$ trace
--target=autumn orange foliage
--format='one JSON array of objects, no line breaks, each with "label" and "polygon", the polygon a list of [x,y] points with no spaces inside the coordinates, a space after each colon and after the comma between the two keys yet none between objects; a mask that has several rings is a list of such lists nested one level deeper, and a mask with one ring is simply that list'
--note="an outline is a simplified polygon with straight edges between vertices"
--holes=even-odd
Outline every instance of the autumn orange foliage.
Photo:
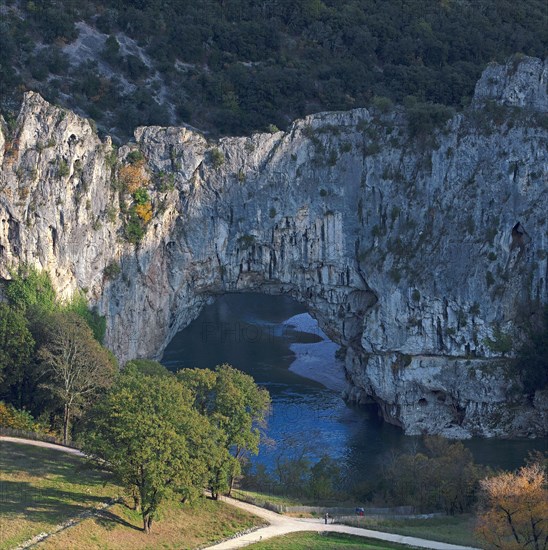
[{"label": "autumn orange foliage", "polygon": [[18,158],[19,152],[19,139],[15,139],[12,141],[6,140],[4,146],[5,160],[10,166]]},{"label": "autumn orange foliage", "polygon": [[142,219],[144,223],[149,223],[152,218],[153,213],[152,206],[151,202],[146,202],[146,203],[135,206],[135,213]]},{"label": "autumn orange foliage", "polygon": [[145,169],[145,161],[143,160],[134,163],[122,166],[119,171],[119,178],[127,192],[133,193],[140,187],[146,187],[148,184],[150,179]]},{"label": "autumn orange foliage", "polygon": [[481,481],[483,507],[478,519],[477,533],[486,543],[485,548],[491,549],[514,550],[526,548],[533,550],[546,550],[548,546],[548,479],[543,466],[540,461],[521,468],[517,473],[506,472]]}]

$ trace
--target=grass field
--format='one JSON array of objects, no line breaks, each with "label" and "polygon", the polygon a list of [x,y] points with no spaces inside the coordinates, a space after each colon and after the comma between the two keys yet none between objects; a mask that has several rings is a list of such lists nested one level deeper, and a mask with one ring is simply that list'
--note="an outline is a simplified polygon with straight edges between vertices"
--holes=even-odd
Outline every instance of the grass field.
[{"label": "grass field", "polygon": [[249,497],[254,499],[257,501],[266,501],[273,504],[289,506],[347,506],[353,509],[356,504],[354,500],[344,500],[340,499],[327,501],[319,501],[311,499],[301,499],[287,496],[249,490],[235,489],[232,496],[238,499],[245,500],[245,497]]},{"label": "grass field", "polygon": [[244,500],[248,497],[257,501],[266,501],[274,504],[288,506],[297,506],[302,505],[302,502],[296,499],[290,497],[280,496],[268,493],[238,489],[234,489],[232,493],[233,498]]},{"label": "grass field", "polygon": [[355,550],[412,550],[414,547],[401,545],[393,543],[373,540],[355,536],[336,533],[329,533],[325,534],[304,532],[306,533],[298,533],[277,537],[270,540],[250,545],[248,548],[255,550]]},{"label": "grass field", "polygon": [[119,494],[121,489],[112,484],[105,484],[110,479],[107,473],[86,468],[84,460],[68,454],[53,450],[1,441],[0,446],[0,549],[11,548],[41,532],[47,532],[60,523]]},{"label": "grass field", "polygon": [[125,550],[181,548],[190,549],[228,537],[238,532],[262,523],[262,520],[243,511],[222,503],[204,499],[192,505],[183,505],[173,502],[167,503],[161,510],[160,521],[154,524],[150,535],[146,535],[141,529],[141,515],[121,505],[117,505],[93,518],[87,519],[78,525],[53,536],[39,547],[48,550],[79,550],[114,549]]},{"label": "grass field", "polygon": [[446,516],[427,519],[376,519],[364,517],[356,517],[352,521],[346,522],[349,525],[410,536],[414,536],[427,539],[456,544],[474,546],[478,547],[481,543],[474,537],[474,528],[475,520],[473,516],[469,515],[461,515],[459,516]]},{"label": "grass field", "polygon": [[[121,488],[110,482],[110,474],[88,468],[85,460],[59,451],[0,441],[0,550],[12,548],[42,532],[49,532],[57,525],[122,493]],[[116,505],[81,523],[57,534],[41,544],[39,548],[60,549],[88,549],[191,548],[229,536],[237,532],[262,523],[260,519],[245,512],[218,502],[201,499],[193,505],[182,505],[176,502],[167,503],[161,510],[159,521],[153,525],[153,533],[147,536],[141,529],[141,516],[123,505]]]},{"label": "grass field", "polygon": [[[479,547],[480,543],[474,535],[475,518],[470,514],[463,515],[438,517],[427,519],[377,519],[365,517],[356,517],[345,523],[349,525],[410,536],[416,536],[422,538],[456,544],[460,544]],[[292,498],[251,491],[236,490],[234,497],[239,499],[244,495],[254,498],[258,501],[265,500],[275,504],[290,506],[304,504]],[[295,517],[307,517],[317,515],[306,513],[296,512],[286,514]],[[340,503],[341,507],[349,503]],[[320,506],[321,504],[313,503]]]}]

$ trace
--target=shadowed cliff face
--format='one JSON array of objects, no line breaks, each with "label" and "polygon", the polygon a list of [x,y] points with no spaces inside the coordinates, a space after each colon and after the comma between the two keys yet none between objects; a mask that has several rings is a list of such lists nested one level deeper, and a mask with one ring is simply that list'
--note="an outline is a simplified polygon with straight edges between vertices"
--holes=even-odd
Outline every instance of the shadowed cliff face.
[{"label": "shadowed cliff face", "polygon": [[[432,432],[455,436],[546,434],[548,398],[537,391],[534,406],[523,402],[517,386],[511,392],[500,357],[486,343],[495,329],[511,335],[520,313],[547,300],[548,248],[546,165],[546,64],[528,57],[520,63],[489,68],[479,82],[472,109],[451,119],[442,130],[410,139],[404,114],[397,110],[385,115],[361,109],[343,113],[323,113],[295,122],[289,132],[224,139],[214,145],[190,129],[149,127],[136,129],[136,144],[125,146],[113,155],[110,140],[100,141],[87,121],[48,104],[36,94],[28,93],[14,133],[0,133],[0,276],[9,277],[8,267],[24,262],[49,271],[59,292],[67,298],[79,287],[108,319],[107,344],[121,359],[159,355],[174,334],[197,316],[202,306],[217,295],[231,290],[289,294],[305,303],[330,337],[348,348],[346,363],[351,399],[377,401],[386,419],[400,425],[409,433]],[[123,226],[130,195],[120,191],[124,158],[138,148],[147,160],[140,177],[152,200],[154,214],[139,245],[126,242]],[[105,267],[119,263],[122,273],[115,275]]]}]

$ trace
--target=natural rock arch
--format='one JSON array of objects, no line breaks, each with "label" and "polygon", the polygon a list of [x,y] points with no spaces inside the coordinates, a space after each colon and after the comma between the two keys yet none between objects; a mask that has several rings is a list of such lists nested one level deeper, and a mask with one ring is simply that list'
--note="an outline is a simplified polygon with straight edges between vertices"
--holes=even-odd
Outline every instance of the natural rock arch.
[{"label": "natural rock arch", "polygon": [[[441,432],[455,436],[546,433],[546,404],[540,395],[534,407],[518,405],[518,414],[507,409],[507,383],[495,367],[497,355],[484,344],[496,325],[509,332],[515,324],[516,305],[548,301],[545,215],[548,202],[543,176],[546,133],[534,110],[545,104],[546,89],[537,86],[529,111],[490,132],[481,121],[481,102],[488,98],[512,105],[508,118],[524,107],[509,88],[522,89],[526,79],[545,79],[546,65],[528,58],[519,66],[498,67],[504,93],[491,98],[492,67],[479,83],[472,111],[453,117],[431,143],[410,142],[403,110],[382,114],[359,109],[345,113],[321,113],[294,123],[287,133],[258,134],[248,138],[224,138],[213,146],[202,135],[185,128],[140,128],[135,132],[136,142],[117,151],[118,163],[137,147],[146,158],[155,215],[138,247],[123,239],[121,204],[109,138],[101,142],[89,122],[49,104],[34,93],[27,94],[14,132],[0,131],[0,276],[9,277],[9,268],[22,261],[50,271],[60,295],[69,296],[78,286],[108,319],[107,344],[122,358],[158,355],[176,331],[190,322],[213,295],[234,290],[287,293],[306,303],[329,336],[348,348],[346,367],[354,399],[372,398],[380,404],[385,418],[410,432]],[[169,173],[174,187],[153,186],[153,179]],[[120,264],[121,275],[110,279],[105,270],[112,262]],[[515,226],[527,227],[527,240]],[[511,170],[519,159],[520,171]]]}]

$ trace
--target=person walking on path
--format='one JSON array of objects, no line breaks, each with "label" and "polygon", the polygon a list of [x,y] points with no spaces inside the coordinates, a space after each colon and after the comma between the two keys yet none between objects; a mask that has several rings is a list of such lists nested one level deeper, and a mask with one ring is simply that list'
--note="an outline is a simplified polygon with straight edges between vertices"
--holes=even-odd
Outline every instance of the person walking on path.
[{"label": "person walking on path", "polygon": [[324,518],[326,526],[328,523],[329,516],[328,512],[326,512]]}]

